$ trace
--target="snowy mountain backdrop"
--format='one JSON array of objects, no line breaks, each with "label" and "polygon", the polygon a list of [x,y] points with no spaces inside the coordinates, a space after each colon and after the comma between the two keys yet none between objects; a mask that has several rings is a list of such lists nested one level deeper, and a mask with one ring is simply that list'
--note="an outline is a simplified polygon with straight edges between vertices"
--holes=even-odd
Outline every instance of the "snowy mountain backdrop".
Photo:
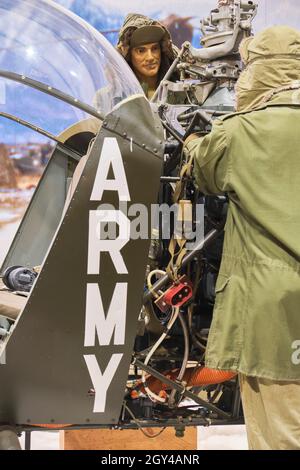
[{"label": "snowy mountain backdrop", "polygon": [[[55,0],[60,4],[69,9],[87,21],[100,31],[116,30],[120,27],[127,13],[132,12],[138,12],[147,15],[156,19],[164,20],[171,15],[175,15],[179,17],[192,17],[189,23],[198,28],[200,19],[208,15],[211,9],[217,6],[217,0],[164,0],[164,3],[160,0],[132,0],[128,1],[120,0]],[[255,30],[257,31],[267,26],[277,24],[287,24],[299,28],[300,26],[300,15],[299,0],[257,0],[259,7],[259,12],[255,21]],[[117,38],[117,33],[109,34],[105,33],[106,36],[114,45]],[[193,43],[199,39],[199,35],[195,29]]]}]

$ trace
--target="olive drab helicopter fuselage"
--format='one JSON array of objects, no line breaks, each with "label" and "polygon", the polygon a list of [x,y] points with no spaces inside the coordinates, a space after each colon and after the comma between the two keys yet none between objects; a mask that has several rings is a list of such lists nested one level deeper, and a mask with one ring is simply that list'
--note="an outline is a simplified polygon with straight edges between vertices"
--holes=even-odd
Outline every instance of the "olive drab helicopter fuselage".
[{"label": "olive drab helicopter fuselage", "polygon": [[[139,84],[125,61],[101,35],[76,16],[49,0],[0,1],[0,19],[6,24],[0,61],[0,77],[7,96],[0,106],[0,117],[17,131],[24,128],[33,135],[44,136],[53,143],[53,151],[1,268],[0,303],[0,448],[6,438],[14,446],[17,432],[41,429],[67,429],[116,427],[126,429],[169,426],[179,427],[214,424],[234,424],[243,422],[236,376],[204,369],[205,349],[214,303],[214,285],[220,262],[226,198],[205,198],[195,190],[188,159],[182,151],[183,140],[192,132],[208,133],[214,117],[233,111],[233,88],[241,67],[238,48],[241,39],[251,33],[251,23],[257,9],[253,2],[222,2],[202,26],[204,48],[197,50],[185,44],[151,103],[147,101]],[[190,251],[171,233],[168,240],[161,237],[162,223],[154,227],[149,223],[148,237],[132,237],[132,230],[139,225],[138,206],[149,214],[156,204],[171,206],[174,201],[187,203],[193,228],[202,224],[203,236]],[[204,207],[204,221],[197,220],[196,204]],[[175,68],[180,72],[180,81],[173,83],[170,77]],[[115,229],[115,237],[102,236],[107,227]]]}]

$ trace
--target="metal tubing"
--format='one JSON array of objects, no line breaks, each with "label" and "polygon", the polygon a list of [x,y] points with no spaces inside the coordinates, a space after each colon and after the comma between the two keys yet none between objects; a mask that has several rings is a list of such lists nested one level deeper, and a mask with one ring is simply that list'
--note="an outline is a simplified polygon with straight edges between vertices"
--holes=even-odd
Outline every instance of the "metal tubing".
[{"label": "metal tubing", "polygon": [[134,365],[138,366],[141,369],[152,375],[162,382],[170,386],[174,389],[191,399],[198,404],[224,418],[229,419],[231,416],[227,413],[219,409],[215,406],[203,400],[196,395],[189,391],[184,387],[182,385],[171,380],[151,367],[136,359],[134,361]]},{"label": "metal tubing", "polygon": [[25,450],[31,450],[31,431],[25,431]]},{"label": "metal tubing", "polygon": [[162,121],[161,122],[163,126],[181,145],[184,145],[184,141],[182,140],[180,136],[178,136],[166,122]]},{"label": "metal tubing", "polygon": [[164,82],[168,80],[171,76],[175,70],[183,55],[187,48],[188,48],[187,43],[184,43],[178,55],[175,59],[165,75],[161,81],[153,96],[151,100],[152,103],[156,102],[156,100],[159,94],[161,88],[164,84]]},{"label": "metal tubing", "polygon": [[57,89],[38,81],[22,75],[4,70],[0,70],[0,77],[2,77],[25,85],[38,90],[43,93],[50,95],[75,107],[82,110],[100,120],[104,120],[104,116],[98,111],[93,107],[84,103],[77,99]]}]

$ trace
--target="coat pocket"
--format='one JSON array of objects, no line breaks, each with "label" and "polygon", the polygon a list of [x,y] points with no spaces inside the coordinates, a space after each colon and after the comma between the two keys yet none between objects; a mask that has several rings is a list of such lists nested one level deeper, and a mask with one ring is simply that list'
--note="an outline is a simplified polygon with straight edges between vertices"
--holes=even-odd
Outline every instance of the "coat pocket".
[{"label": "coat pocket", "polygon": [[227,292],[227,288],[230,283],[231,278],[228,276],[221,274],[219,274],[216,284],[215,289],[215,296],[214,313],[221,308],[223,308],[225,299]]},{"label": "coat pocket", "polygon": [[232,277],[225,276],[221,274],[219,274],[216,284],[215,291],[216,294],[223,292],[229,283],[231,278]]}]

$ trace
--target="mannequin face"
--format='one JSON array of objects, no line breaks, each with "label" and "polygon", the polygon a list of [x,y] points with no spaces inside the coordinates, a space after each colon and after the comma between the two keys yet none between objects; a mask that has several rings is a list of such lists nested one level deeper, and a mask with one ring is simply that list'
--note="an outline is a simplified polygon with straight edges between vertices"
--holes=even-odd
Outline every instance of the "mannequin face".
[{"label": "mannequin face", "polygon": [[161,63],[161,49],[159,43],[152,43],[148,44],[135,47],[131,50],[131,61],[134,71],[139,79],[141,80],[149,78],[156,77],[159,71]]}]

